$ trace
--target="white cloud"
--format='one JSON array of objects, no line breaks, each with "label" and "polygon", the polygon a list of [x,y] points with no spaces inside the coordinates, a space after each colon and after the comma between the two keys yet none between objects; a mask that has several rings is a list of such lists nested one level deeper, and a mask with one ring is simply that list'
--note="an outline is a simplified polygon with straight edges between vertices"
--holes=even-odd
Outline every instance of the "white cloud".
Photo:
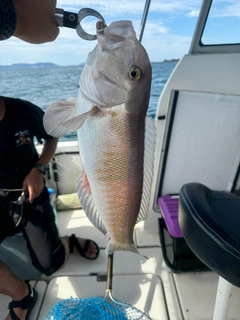
[{"label": "white cloud", "polygon": [[197,10],[201,7],[202,0],[181,0],[183,1],[178,0],[174,0],[172,1],[152,1],[151,6],[151,10],[155,12],[165,12],[177,14],[182,14],[182,12],[187,12]]},{"label": "white cloud", "polygon": [[101,0],[97,1],[93,0],[91,1],[75,0],[69,1],[63,0],[59,0],[57,3],[57,7],[61,8],[67,11],[70,9],[75,10],[73,11],[77,13],[80,9],[85,8],[90,8],[94,9],[98,11],[104,16],[115,17],[123,14],[130,13],[134,16],[135,15],[142,14],[144,6],[145,1],[135,1],[123,0],[119,1],[113,0],[109,1]]},{"label": "white cloud", "polygon": [[157,23],[152,23],[150,27],[147,25],[144,36],[142,42],[148,53],[151,62],[157,62],[162,61],[166,59],[179,59],[184,55],[188,53],[190,47],[191,41],[191,37],[185,36],[178,36],[174,34],[169,33],[167,29],[165,31],[167,32],[160,33],[158,29],[161,28],[161,24]]},{"label": "white cloud", "polygon": [[217,6],[217,2],[215,6],[214,4],[210,13],[212,17],[240,17],[240,5],[239,1],[232,0],[232,1],[225,2],[227,1],[220,1]]},{"label": "white cloud", "polygon": [[193,10],[188,13],[187,14],[188,17],[198,17],[199,13],[200,10]]},{"label": "white cloud", "polygon": [[[178,32],[178,28],[174,23],[174,19],[179,16],[187,22],[197,17],[199,11],[201,6],[201,0],[174,0],[170,2],[157,0],[152,0],[144,34],[142,42],[149,54],[151,61],[161,61],[165,59],[178,58],[187,53],[189,49],[191,40],[189,36],[193,33],[187,29],[185,37],[177,36]],[[41,45],[32,45],[19,40],[13,37],[6,41],[1,41],[0,46],[0,65],[5,65],[22,62],[26,63],[45,62],[51,62],[62,65],[74,65],[79,64],[85,61],[88,54],[96,44],[96,41],[93,42],[85,41],[79,37],[74,29],[60,28],[60,35],[54,42]],[[90,7],[100,12],[106,20],[108,26],[113,20],[127,19],[132,20],[136,32],[138,33],[145,1],[143,0],[133,0],[135,1],[123,0],[119,1],[113,0],[58,0],[57,7],[62,8],[67,11],[77,12],[84,7]],[[216,9],[212,12],[216,15],[240,16],[240,5],[239,0],[226,1],[214,0],[216,4]],[[90,33],[95,33],[95,25],[96,19],[87,18],[82,21],[82,25],[85,30]]]},{"label": "white cloud", "polygon": [[161,34],[167,34],[169,32],[169,28],[165,27],[163,24],[163,22],[160,21],[156,22],[149,22],[146,27],[145,32],[145,36],[147,32],[148,36],[151,34],[157,35],[158,33]]},{"label": "white cloud", "polygon": [[[126,12],[130,12],[133,15],[142,14],[145,3],[145,0],[133,0],[135,1],[123,0],[120,1],[116,0],[84,0],[57,0],[57,6],[64,8],[62,9],[69,8],[75,8],[77,11],[84,7],[88,7],[90,8],[102,10],[100,13],[110,13],[113,15],[119,15]],[[202,0],[179,0],[167,1],[151,0],[150,10],[157,12],[173,12],[177,13],[177,11],[189,11],[197,9],[201,6]]]},{"label": "white cloud", "polygon": [[64,31],[61,37],[60,35],[57,40],[53,42],[40,45],[34,45],[23,42],[17,39],[9,40],[2,42],[0,46],[0,65],[10,65],[14,63],[27,63],[46,62],[50,62],[62,65],[76,65],[81,63],[85,61],[89,52],[91,51],[96,44],[96,42],[88,42],[81,39],[77,36],[77,34],[69,38],[63,35]]}]

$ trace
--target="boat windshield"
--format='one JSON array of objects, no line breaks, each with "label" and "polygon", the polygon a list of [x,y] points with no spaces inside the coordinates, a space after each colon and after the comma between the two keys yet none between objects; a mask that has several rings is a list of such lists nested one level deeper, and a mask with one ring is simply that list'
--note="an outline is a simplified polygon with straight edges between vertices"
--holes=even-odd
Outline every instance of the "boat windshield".
[{"label": "boat windshield", "polygon": [[209,45],[232,44],[240,44],[240,12],[239,5],[236,1],[230,2],[231,1],[226,2],[217,0],[213,0],[203,33],[201,41],[203,45]]}]

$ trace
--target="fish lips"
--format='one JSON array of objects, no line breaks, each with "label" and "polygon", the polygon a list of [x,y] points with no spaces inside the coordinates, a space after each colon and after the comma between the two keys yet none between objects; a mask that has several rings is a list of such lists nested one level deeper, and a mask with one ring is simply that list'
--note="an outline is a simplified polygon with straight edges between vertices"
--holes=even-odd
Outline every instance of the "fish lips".
[{"label": "fish lips", "polygon": [[102,21],[98,21],[96,25],[97,38],[98,44],[100,50],[113,50],[117,48],[121,45],[121,43],[128,39],[136,40],[136,34],[133,28],[132,22],[129,20],[122,20],[120,21],[116,21],[111,23],[109,27],[106,26]]}]

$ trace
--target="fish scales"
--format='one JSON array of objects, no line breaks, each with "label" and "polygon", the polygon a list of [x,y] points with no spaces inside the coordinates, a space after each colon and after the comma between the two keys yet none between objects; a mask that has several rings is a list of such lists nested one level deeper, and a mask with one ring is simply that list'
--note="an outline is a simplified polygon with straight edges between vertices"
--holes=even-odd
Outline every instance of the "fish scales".
[{"label": "fish scales", "polygon": [[[134,118],[130,116],[123,110],[116,108],[114,117],[108,112],[104,115],[89,117],[84,124],[79,130],[79,145],[84,171],[88,178],[95,205],[98,211],[102,213],[102,217],[110,238],[122,244],[132,245],[133,231],[139,211],[141,201],[143,178],[144,128],[144,123],[141,123]],[[134,126],[134,130],[135,134],[131,134]]]}]

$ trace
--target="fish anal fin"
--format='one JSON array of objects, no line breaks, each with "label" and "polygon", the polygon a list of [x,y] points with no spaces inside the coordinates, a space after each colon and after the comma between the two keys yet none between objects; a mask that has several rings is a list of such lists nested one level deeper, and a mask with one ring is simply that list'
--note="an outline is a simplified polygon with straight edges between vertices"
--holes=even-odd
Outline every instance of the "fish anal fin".
[{"label": "fish anal fin", "polygon": [[107,231],[101,217],[96,208],[95,205],[93,198],[91,194],[88,194],[87,190],[84,186],[83,178],[83,174],[80,174],[79,179],[78,177],[76,185],[77,189],[77,193],[81,203],[83,209],[86,215],[93,225],[100,231],[104,234],[108,233],[107,232]]}]

